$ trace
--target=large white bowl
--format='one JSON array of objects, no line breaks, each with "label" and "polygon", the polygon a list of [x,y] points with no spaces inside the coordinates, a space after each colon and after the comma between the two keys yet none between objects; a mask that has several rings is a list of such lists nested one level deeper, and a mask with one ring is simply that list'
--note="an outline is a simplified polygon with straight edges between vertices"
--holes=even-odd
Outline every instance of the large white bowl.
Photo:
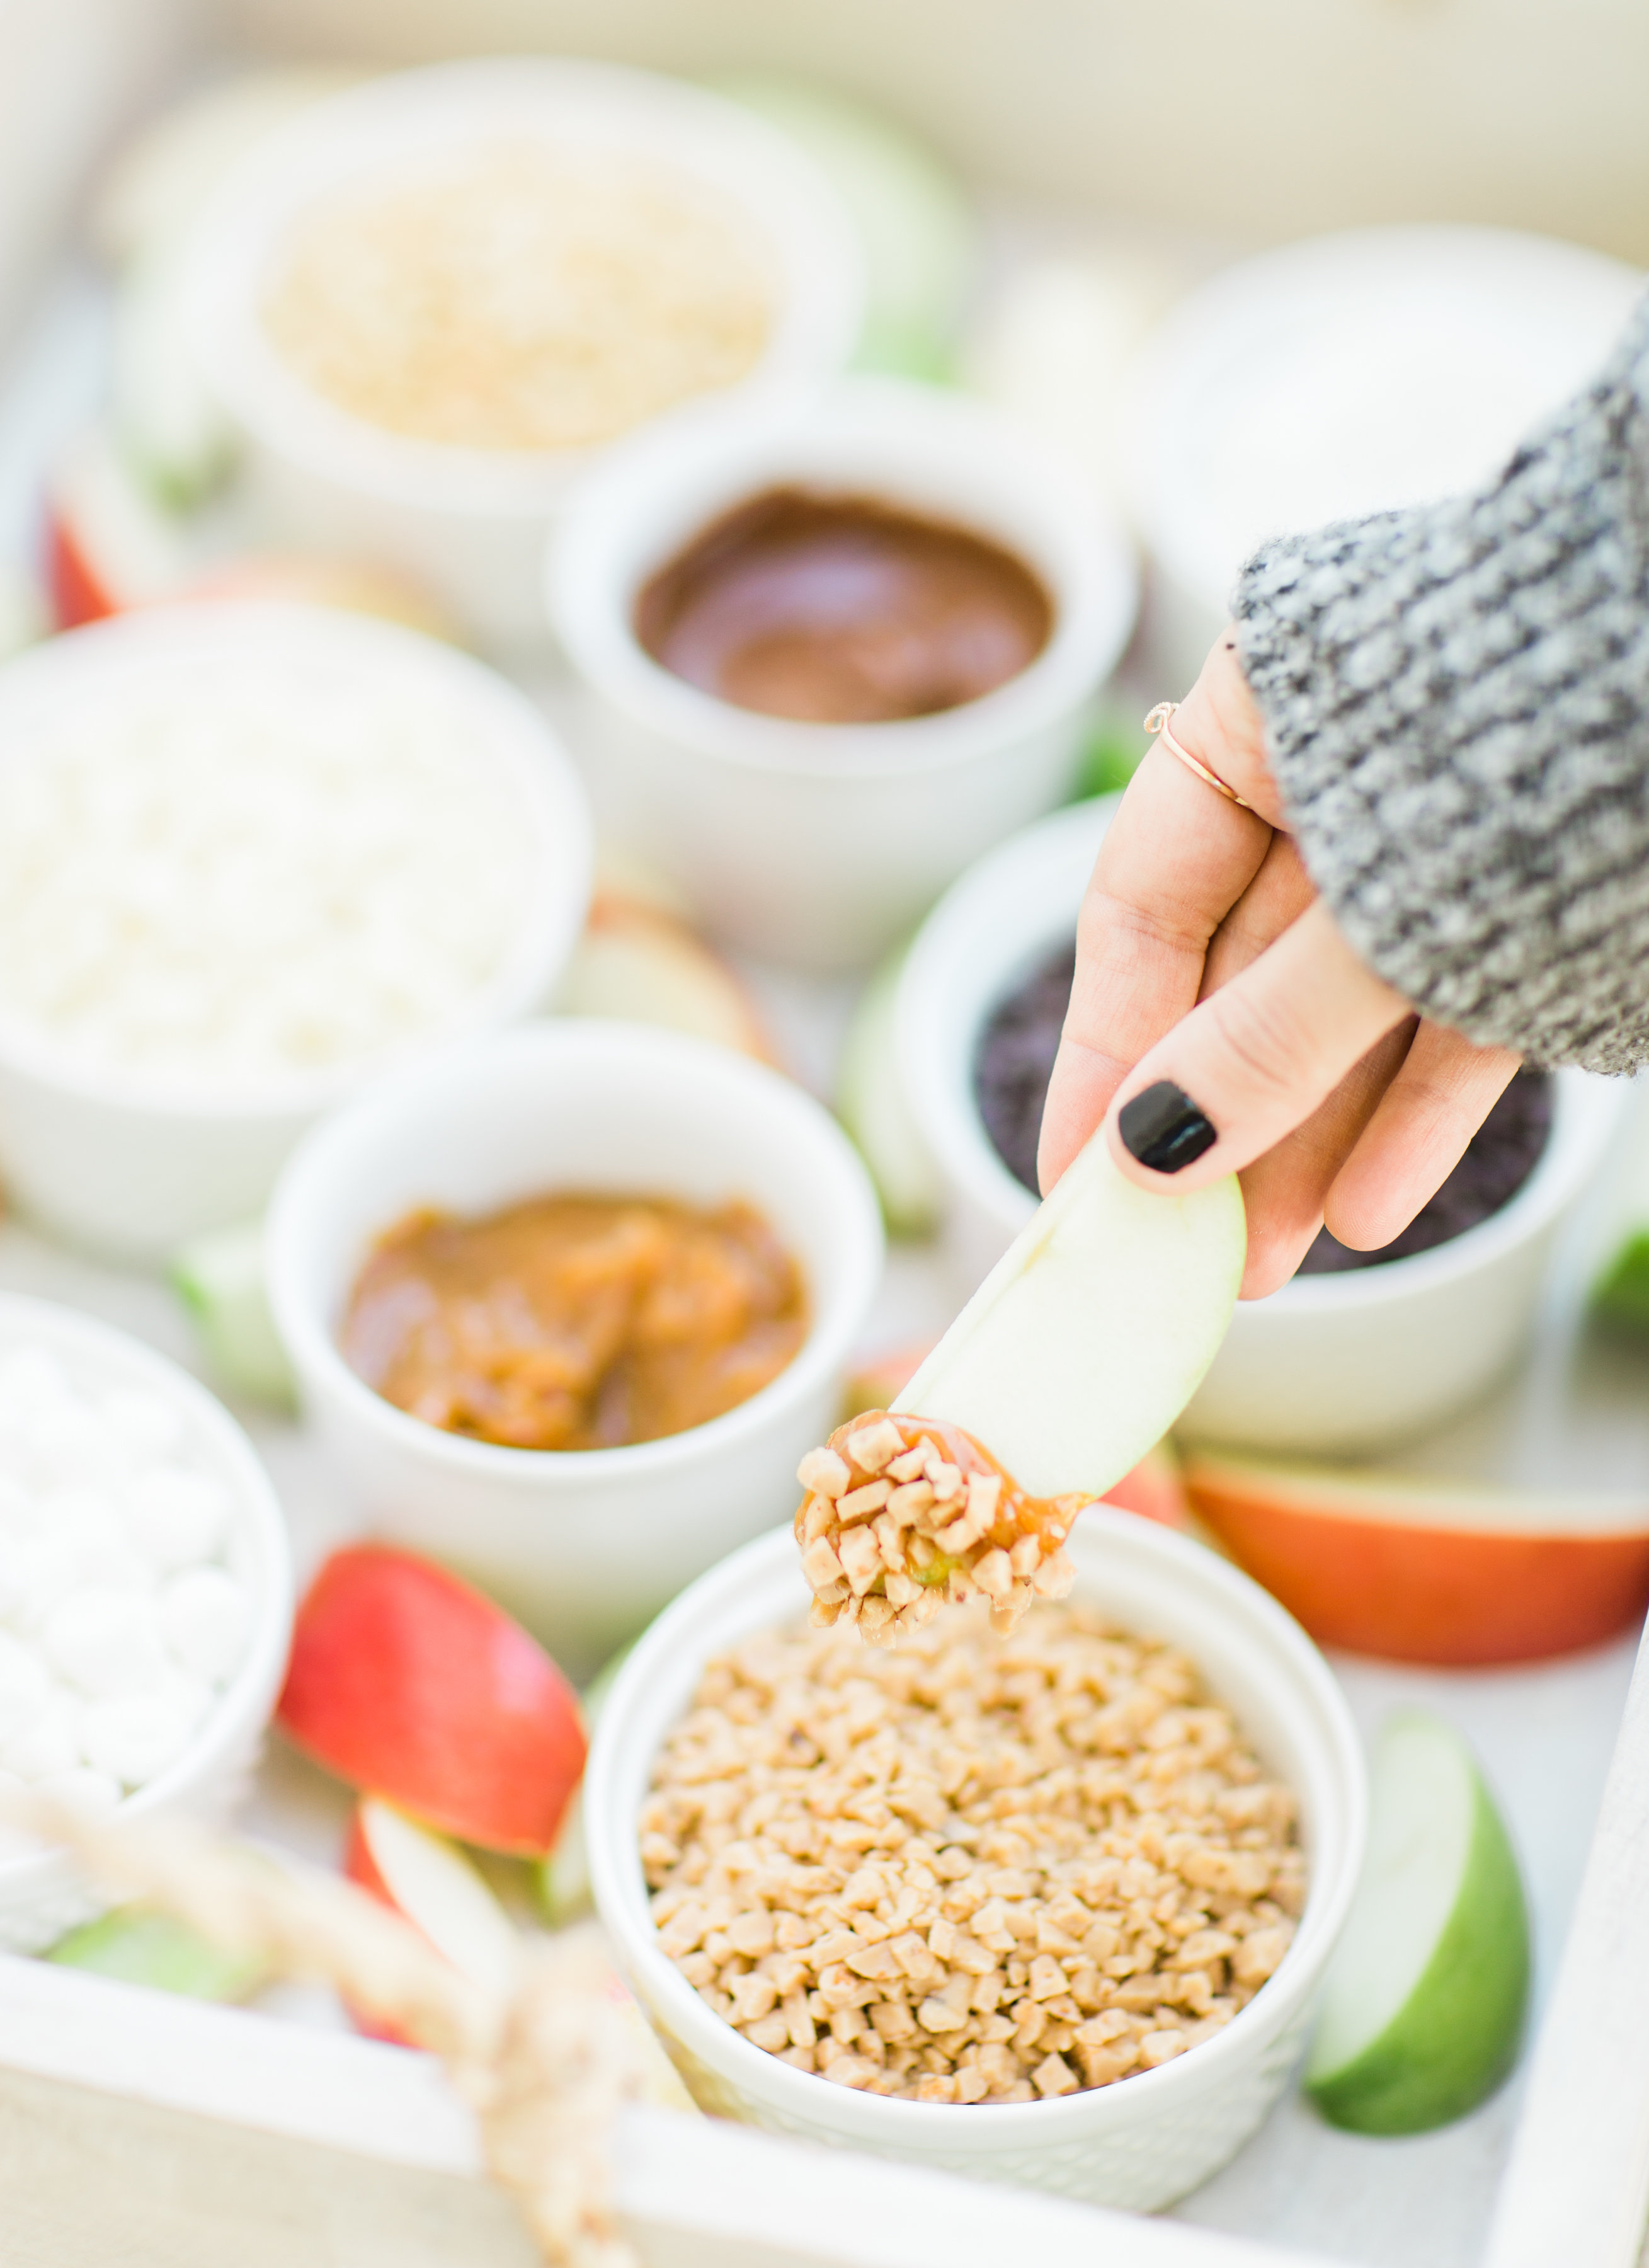
[{"label": "large white bowl", "polygon": [[[1000,413],[960,397],[894,379],[844,381],[821,407],[757,419],[710,412],[669,420],[607,456],[571,501],[551,551],[548,591],[553,622],[585,689],[594,795],[612,828],[673,878],[707,925],[738,946],[817,968],[862,967],[903,933],[971,859],[1068,792],[1095,693],[1119,658],[1133,621],[1137,579],[1127,543],[1071,472]],[[777,484],[875,497],[977,531],[1022,556],[1043,581],[1056,609],[1049,643],[1028,667],[983,697],[930,717],[852,725],[785,720],[734,707],[680,680],[647,653],[634,632],[635,600],[647,578],[719,514]]]},{"label": "large white bowl", "polygon": [[1345,1705],[1326,1663],[1294,1621],[1260,1587],[1214,1553],[1135,1516],[1095,1506],[1086,1512],[1071,1535],[1078,1599],[1103,1607],[1122,1627],[1162,1636],[1185,1649],[1234,1712],[1268,1767],[1298,1793],[1310,1871],[1309,1894],[1299,1933],[1276,1975],[1225,2031],[1163,2067],[1107,2088],[1034,2104],[965,2107],[891,2100],[855,2093],[766,2055],[712,2013],[658,1945],[639,1857],[637,1819],[663,1738],[687,1707],[707,1660],[749,1635],[803,1616],[809,1595],[789,1528],[762,1536],[702,1579],[658,1621],[622,1667],[602,1709],[584,1783],[584,1817],[594,1896],[622,1970],[703,2108],[780,2132],[970,2176],[1041,2186],[1095,2203],[1150,2212],[1168,2204],[1208,2177],[1255,2132],[1281,2091],[1304,2041],[1325,1963],[1343,1926],[1361,1861],[1366,1812],[1366,1770]]},{"label": "large white bowl", "polygon": [[1149,638],[1165,694],[1189,687],[1226,620],[1239,568],[1262,541],[1276,534],[1436,499],[1494,476],[1528,431],[1587,380],[1606,356],[1644,287],[1642,273],[1585,246],[1498,229],[1423,225],[1355,230],[1312,237],[1230,266],[1181,302],[1154,335],[1133,371],[1120,447],[1131,512],[1152,566]]},{"label": "large white bowl", "polygon": [[[539,1630],[572,1673],[593,1668],[705,1566],[766,1525],[795,1488],[796,1463],[836,1423],[843,1369],[877,1290],[883,1246],[875,1197],[855,1151],[821,1106],[778,1074],[732,1051],[659,1030],[589,1020],[546,1023],[455,1049],[430,1069],[378,1091],[314,1132],[291,1163],[277,1189],[268,1228],[268,1276],[276,1323],[297,1372],[306,1412],[370,1526],[458,1565]],[[755,1396],[709,1423],[666,1439],[598,1451],[533,1452],[461,1438],[408,1415],[373,1392],[342,1359],[336,1332],[358,1269],[380,1233],[422,1204],[471,1216],[556,1190],[662,1195],[703,1205],[740,1197],[755,1205],[802,1267],[812,1327],[798,1357]]]},{"label": "large white bowl", "polygon": [[701,89],[637,70],[581,61],[513,56],[453,63],[379,79],[320,103],[261,144],[217,195],[190,249],[187,291],[192,352],[241,442],[252,516],[268,536],[381,560],[420,577],[479,637],[510,648],[541,642],[541,567],[544,537],[587,450],[492,451],[425,442],[375,427],[324,400],[283,364],[262,327],[260,301],[274,260],[297,223],[342,189],[414,177],[430,160],[502,142],[538,141],[556,150],[601,152],[684,173],[744,210],[769,250],[776,306],[769,340],[751,374],[728,394],[749,409],[768,396],[810,391],[844,366],[857,339],[862,301],[861,260],[848,216],[822,175],[792,141],[740,107]]},{"label": "large white bowl", "polygon": [[[183,1454],[224,1483],[234,1507],[225,1564],[249,1589],[255,1614],[245,1660],[186,1750],[163,1774],[121,1802],[116,1817],[149,1818],[182,1813],[210,1820],[224,1817],[243,1793],[284,1675],[293,1608],[291,1548],[278,1499],[246,1434],[209,1392],[180,1367],[118,1329],[53,1303],[0,1293],[0,1353],[36,1347],[58,1359],[75,1386],[99,1393],[134,1388],[158,1397],[184,1421]],[[109,1901],[59,1852],[0,1857],[0,1949],[33,1953],[105,1910]]]},{"label": "large white bowl", "polygon": [[587,906],[594,852],[587,801],[569,756],[536,709],[502,678],[456,650],[404,629],[323,608],[215,603],[158,609],[75,630],[0,667],[0,765],[27,761],[35,733],[124,688],[178,680],[195,659],[257,674],[302,669],[352,687],[394,686],[447,711],[475,772],[516,804],[532,866],[520,931],[497,969],[445,1024],[387,1054],[250,1086],[150,1075],[88,1064],[18,1018],[0,1015],[0,1174],[18,1205],[67,1238],[128,1259],[161,1259],[188,1237],[255,1216],[293,1144],[317,1117],[372,1079],[464,1033],[512,1021],[539,1008],[553,990],[578,940]]},{"label": "large white bowl", "polygon": [[[1626,1085],[1567,1070],[1557,1075],[1553,1134],[1526,1185],[1498,1214],[1429,1252],[1374,1267],[1293,1280],[1263,1300],[1240,1302],[1227,1336],[1178,1430],[1234,1446],[1347,1454],[1380,1450],[1428,1428],[1483,1392],[1513,1362],[1529,1337],[1553,1241],[1594,1177],[1629,1101]],[[946,1238],[961,1281],[978,1282],[1032,1213],[1035,1201],[997,1156],[976,1106],[973,1065],[989,1014],[1041,961],[1073,935],[1079,900],[1117,799],[1110,796],[1061,812],[1005,844],[955,884],[918,932],[902,974],[896,1009],[896,1058],[913,1120],[944,1186]]]}]

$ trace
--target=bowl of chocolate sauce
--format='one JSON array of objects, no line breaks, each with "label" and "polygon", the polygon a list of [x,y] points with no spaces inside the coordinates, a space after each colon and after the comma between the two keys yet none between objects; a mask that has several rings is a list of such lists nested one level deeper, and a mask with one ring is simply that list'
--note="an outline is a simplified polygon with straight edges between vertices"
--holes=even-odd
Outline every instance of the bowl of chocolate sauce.
[{"label": "bowl of chocolate sauce", "polygon": [[1016,553],[971,528],[901,508],[878,497],[790,485],[768,490],[717,519],[647,580],[635,604],[635,630],[644,648],[665,670],[716,699],[746,711],[813,725],[870,725],[939,714],[983,698],[1027,668],[1046,646],[1054,624],[1054,600],[1033,569]]},{"label": "bowl of chocolate sauce", "polygon": [[996,841],[1056,805],[1070,788],[1097,692],[1120,656],[1132,623],[1137,586],[1130,547],[1070,468],[989,406],[910,382],[864,379],[755,421],[707,409],[668,422],[607,453],[572,498],[549,553],[547,587],[551,618],[574,674],[595,797],[608,828],[672,879],[710,930],[737,946],[816,969],[865,967],[911,927],[952,880]]},{"label": "bowl of chocolate sauce", "polygon": [[[1226,1339],[1177,1431],[1232,1447],[1332,1454],[1381,1453],[1439,1424],[1491,1388],[1528,1341],[1556,1238],[1594,1179],[1630,1098],[1624,1084],[1569,1070],[1520,1073],[1454,1171],[1405,1231],[1380,1251],[1354,1252],[1322,1233],[1292,1280],[1266,1300],[1240,1302]],[[1034,1211],[1036,1145],[1045,1094],[1071,990],[1077,909],[1117,799],[1109,796],[1056,813],[1006,841],[954,884],[918,931],[900,979],[894,1050],[914,1130],[944,1189],[944,1233],[961,1292],[977,1283]]]}]

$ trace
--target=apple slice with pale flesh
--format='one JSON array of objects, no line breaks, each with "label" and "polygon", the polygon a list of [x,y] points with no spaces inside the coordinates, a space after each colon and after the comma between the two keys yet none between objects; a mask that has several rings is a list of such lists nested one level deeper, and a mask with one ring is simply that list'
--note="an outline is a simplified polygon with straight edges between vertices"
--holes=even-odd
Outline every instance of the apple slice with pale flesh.
[{"label": "apple slice with pale flesh", "polygon": [[694,931],[668,913],[611,890],[599,891],[556,998],[560,1013],[643,1023],[688,1033],[770,1063],[774,1057],[748,994],[733,972]]},{"label": "apple slice with pale flesh", "polygon": [[1164,1436],[1201,1381],[1229,1326],[1245,1260],[1247,1220],[1234,1175],[1185,1195],[1144,1190],[1122,1176],[1101,1132],[1095,1133],[896,1399],[894,1410],[946,1420],[967,1430],[1034,1496],[1101,1496]]},{"label": "apple slice with pale flesh", "polygon": [[1330,1966],[1305,2080],[1307,2092],[1331,2123],[1362,2132],[1392,2135],[1423,2132],[1461,2117],[1491,2094],[1512,2068],[1523,2019],[1529,1973],[1528,1926],[1523,1890],[1510,1839],[1473,1757],[1453,1728],[1422,1712],[1404,1712],[1384,1727],[1373,1758],[1369,1852],[1346,1929]]},{"label": "apple slice with pale flesh", "polygon": [[836,1111],[871,1172],[888,1227],[896,1235],[924,1235],[939,1223],[945,1197],[937,1170],[924,1144],[907,1097],[897,1039],[897,997],[909,946],[902,946],[874,971],[860,997],[843,1044],[836,1085]]},{"label": "apple slice with pale flesh", "polygon": [[287,1677],[276,1715],[287,1737],[321,1765],[359,1790],[382,1795],[428,1825],[487,1849],[540,1858],[553,1845],[566,1807],[583,1771],[586,1742],[576,1695],[548,1655],[504,1609],[441,1566],[388,1546],[364,1544],[337,1550],[322,1566],[298,1610]]},{"label": "apple slice with pale flesh", "polygon": [[[420,1825],[379,1797],[362,1797],[351,1819],[343,1869],[348,1879],[410,1923],[443,1957],[482,1992],[501,2000],[513,1990],[520,1956],[517,1934],[496,1896],[468,1858],[447,1839]],[[416,2045],[397,2029],[351,2009],[356,2026],[371,2036]]]},{"label": "apple slice with pale flesh", "polygon": [[259,1219],[194,1238],[173,1255],[168,1268],[169,1280],[187,1308],[211,1366],[225,1387],[261,1402],[289,1408],[296,1400],[296,1382],[269,1309],[265,1280],[262,1220]]},{"label": "apple slice with pale flesh", "polygon": [[[1191,1517],[1180,1459],[1170,1439],[1164,1438],[1103,1493],[1102,1502],[1171,1528],[1188,1528]],[[843,1405],[849,1415],[893,1405],[931,1352],[935,1342],[927,1341],[885,1349],[863,1359],[847,1379]]]},{"label": "apple slice with pale flesh", "polygon": [[1246,1255],[1246,1218],[1234,1177],[1183,1195],[1145,1192],[1123,1178],[1096,1133],[890,1407],[851,1420],[803,1461],[798,1475],[806,1493],[795,1521],[818,1624],[846,1617],[879,1643],[928,1622],[943,1601],[989,1596],[996,1629],[1009,1630],[1036,1595],[1062,1596],[1072,1576],[1063,1546],[1076,1512],[1117,1484],[1159,1440],[1199,1383],[1229,1324]]},{"label": "apple slice with pale flesh", "polygon": [[1453,1667],[1536,1660],[1599,1643],[1641,1619],[1649,1600],[1649,1497],[1641,1492],[1520,1490],[1258,1458],[1211,1450],[1188,1455],[1185,1485],[1193,1508],[1243,1566],[1277,1596],[1319,1642],[1381,1657]]}]

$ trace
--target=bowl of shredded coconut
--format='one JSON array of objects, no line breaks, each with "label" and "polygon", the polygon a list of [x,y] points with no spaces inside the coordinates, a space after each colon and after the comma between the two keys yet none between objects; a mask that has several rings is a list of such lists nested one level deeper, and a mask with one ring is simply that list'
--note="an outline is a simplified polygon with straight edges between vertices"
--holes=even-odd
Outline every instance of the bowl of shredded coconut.
[{"label": "bowl of shredded coconut", "polygon": [[853,349],[862,299],[859,256],[844,210],[799,145],[741,107],[697,88],[621,67],[516,57],[454,63],[384,78],[321,104],[260,148],[219,195],[193,247],[189,297],[195,358],[241,439],[254,511],[272,534],[349,546],[420,572],[477,635],[508,644],[542,637],[538,555],[565,486],[595,451],[644,423],[711,398],[807,389],[836,373]]},{"label": "bowl of shredded coconut", "polygon": [[[278,1500],[246,1435],[207,1391],[171,1362],[110,1325],[45,1301],[0,1295],[0,1801],[34,1797],[98,1815],[222,1816],[243,1793],[284,1671],[292,1611],[291,1553]],[[59,1851],[36,1847],[0,1810],[0,1949],[37,1952],[107,1904]]]},{"label": "bowl of shredded coconut", "polygon": [[570,760],[534,707],[475,661],[416,633],[317,608],[215,605],[161,610],[75,632],[0,669],[0,1175],[22,1207],[73,1239],[136,1257],[164,1255],[187,1236],[257,1211],[288,1150],[313,1117],[376,1076],[459,1035],[513,1020],[544,1002],[577,939],[587,901],[592,849],[585,799]]}]

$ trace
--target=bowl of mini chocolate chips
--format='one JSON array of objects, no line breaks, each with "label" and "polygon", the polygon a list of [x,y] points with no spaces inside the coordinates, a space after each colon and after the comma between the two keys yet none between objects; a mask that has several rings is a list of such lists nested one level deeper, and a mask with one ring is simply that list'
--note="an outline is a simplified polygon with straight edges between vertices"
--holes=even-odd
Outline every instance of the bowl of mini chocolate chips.
[{"label": "bowl of mini chocolate chips", "polygon": [[[1424,1432],[1489,1389],[1528,1343],[1553,1245],[1619,1129],[1626,1086],[1578,1071],[1524,1069],[1511,1082],[1451,1174],[1400,1236],[1375,1251],[1353,1251],[1322,1232],[1292,1280],[1268,1299],[1240,1304],[1226,1342],[1182,1423],[1185,1433],[1234,1446],[1322,1453],[1370,1452]],[[961,1289],[978,1282],[1034,1210],[1040,1118],[1071,986],[1078,908],[1116,797],[1070,806],[1013,836],[958,880],[921,927],[903,967],[889,1066],[943,1192],[945,1238]]]}]

